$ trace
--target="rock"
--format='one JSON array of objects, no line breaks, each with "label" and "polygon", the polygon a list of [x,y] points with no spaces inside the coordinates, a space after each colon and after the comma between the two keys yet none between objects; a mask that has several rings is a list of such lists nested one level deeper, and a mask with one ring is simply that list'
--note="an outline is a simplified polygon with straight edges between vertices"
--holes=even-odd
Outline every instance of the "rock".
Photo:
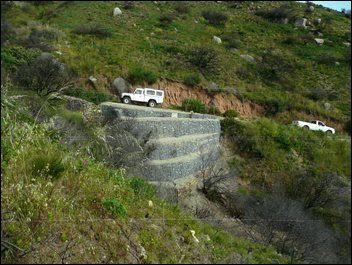
[{"label": "rock", "polygon": [[313,6],[309,6],[308,10],[309,8],[309,11],[313,12],[314,11],[314,7]]},{"label": "rock", "polygon": [[72,111],[81,111],[90,107],[94,105],[94,104],[85,100],[78,98],[65,95],[61,96],[66,99],[66,105],[67,109],[68,109]]},{"label": "rock", "polygon": [[343,42],[344,45],[348,47],[352,46],[351,45],[351,43],[347,42]]},{"label": "rock", "polygon": [[96,83],[97,81],[97,79],[93,76],[91,76],[87,79],[93,83]]},{"label": "rock", "polygon": [[121,97],[122,93],[129,93],[131,86],[127,81],[120,77],[118,77],[113,81],[112,86],[114,94],[116,94]]},{"label": "rock", "polygon": [[336,66],[340,66],[340,64],[337,60],[335,63]]},{"label": "rock", "polygon": [[117,8],[114,8],[113,12],[113,16],[118,16],[122,14],[122,10],[121,12],[120,8],[116,7]]},{"label": "rock", "polygon": [[325,102],[324,105],[325,110],[328,111],[331,109],[331,104],[327,102]]},{"label": "rock", "polygon": [[256,60],[251,56],[247,54],[242,54],[239,56],[247,61],[252,62],[253,62]]},{"label": "rock", "polygon": [[305,18],[298,18],[295,22],[295,27],[302,28],[307,28],[306,23],[307,23],[307,19]]},{"label": "rock", "polygon": [[58,51],[55,51],[56,54],[61,55],[62,55],[62,52]]},{"label": "rock", "polygon": [[142,246],[140,246],[140,250],[139,257],[140,259],[145,260],[147,259],[147,254],[145,248]]},{"label": "rock", "polygon": [[148,202],[148,206],[151,208],[153,208],[153,206],[154,206],[152,201],[150,199]]},{"label": "rock", "polygon": [[221,38],[217,37],[218,36],[213,36],[213,41],[218,44],[221,44],[222,43]]},{"label": "rock", "polygon": [[319,26],[320,25],[322,20],[323,19],[319,18],[317,20],[316,18],[316,22]]},{"label": "rock", "polygon": [[289,22],[288,18],[284,18],[283,20],[282,18],[282,23],[284,24],[288,24],[288,20]]},{"label": "rock", "polygon": [[214,82],[209,82],[207,86],[208,93],[209,92],[219,92],[220,90],[219,86]]},{"label": "rock", "polygon": [[315,41],[318,45],[322,45],[324,43],[324,39],[316,38],[314,39]]}]

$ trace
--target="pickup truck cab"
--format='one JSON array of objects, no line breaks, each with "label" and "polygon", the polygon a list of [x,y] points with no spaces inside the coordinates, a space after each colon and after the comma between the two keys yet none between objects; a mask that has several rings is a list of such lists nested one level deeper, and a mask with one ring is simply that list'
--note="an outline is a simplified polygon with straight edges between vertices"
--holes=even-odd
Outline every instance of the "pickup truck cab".
[{"label": "pickup truck cab", "polygon": [[136,88],[134,92],[135,93],[122,93],[121,98],[123,103],[128,104],[132,102],[147,103],[149,107],[154,107],[158,104],[162,104],[164,99],[164,91],[162,90],[158,90],[150,88]]},{"label": "pickup truck cab", "polygon": [[330,127],[326,126],[323,122],[316,120],[310,122],[298,121],[296,120],[292,122],[292,124],[306,129],[317,131],[322,131],[328,133],[335,134],[335,129]]}]

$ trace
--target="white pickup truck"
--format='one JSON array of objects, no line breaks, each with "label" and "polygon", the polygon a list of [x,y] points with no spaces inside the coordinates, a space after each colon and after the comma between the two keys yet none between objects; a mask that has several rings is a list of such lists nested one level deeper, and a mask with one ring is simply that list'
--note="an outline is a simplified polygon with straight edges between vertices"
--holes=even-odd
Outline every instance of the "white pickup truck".
[{"label": "white pickup truck", "polygon": [[315,120],[311,122],[307,122],[295,120],[295,121],[292,122],[292,124],[303,128],[312,130],[317,131],[322,131],[328,133],[335,134],[335,129],[327,126],[322,122],[317,120]]},{"label": "white pickup truck", "polygon": [[132,102],[147,103],[149,107],[154,107],[158,104],[162,104],[164,99],[164,91],[150,88],[136,88],[136,90],[132,93],[122,93],[121,98],[123,103],[128,104]]}]

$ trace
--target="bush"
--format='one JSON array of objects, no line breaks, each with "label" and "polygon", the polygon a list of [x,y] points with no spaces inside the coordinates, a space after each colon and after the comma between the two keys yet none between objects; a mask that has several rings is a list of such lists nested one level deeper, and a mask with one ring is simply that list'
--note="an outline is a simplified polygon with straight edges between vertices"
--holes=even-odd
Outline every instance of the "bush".
[{"label": "bush", "polygon": [[290,19],[293,15],[292,10],[289,6],[285,5],[274,9],[268,10],[261,9],[256,12],[255,14],[259,16],[263,17],[271,21],[280,21],[286,18]]},{"label": "bush", "polygon": [[222,38],[227,48],[232,49],[234,48],[239,49],[241,46],[241,42],[237,39],[238,37],[239,36],[235,33],[231,33],[224,35],[223,38]]},{"label": "bush", "polygon": [[226,111],[223,113],[224,118],[225,117],[230,118],[234,118],[238,116],[238,112],[235,110],[231,109]]},{"label": "bush", "polygon": [[209,73],[213,73],[214,74],[218,72],[219,63],[219,59],[217,54],[215,50],[211,48],[203,47],[197,47],[199,48],[194,48],[190,51],[189,56],[189,60],[191,64],[198,68],[198,70],[205,74]]},{"label": "bush", "polygon": [[322,55],[317,58],[316,61],[318,64],[331,65],[329,66],[333,65],[334,66],[336,61],[338,61],[338,58],[334,57],[336,56],[329,55],[325,54],[327,55]]},{"label": "bush", "polygon": [[11,23],[5,22],[6,23],[1,23],[1,46],[7,41],[12,40],[16,37],[16,33],[15,29]]},{"label": "bush", "polygon": [[125,218],[127,217],[127,210],[126,208],[118,199],[114,198],[112,199],[104,199],[102,203],[103,207],[111,213],[120,217]]},{"label": "bush", "polygon": [[133,190],[135,194],[148,198],[152,198],[154,196],[155,192],[155,188],[150,184],[145,181],[145,180],[137,178],[132,178],[130,181],[130,185]]},{"label": "bush", "polygon": [[32,158],[30,159],[32,167],[32,175],[35,176],[39,174],[40,175],[46,177],[51,177],[54,179],[58,179],[61,175],[62,173],[65,169],[60,152],[53,152],[45,151],[43,152],[39,152],[32,156]]},{"label": "bush", "polygon": [[32,62],[40,53],[40,51],[35,49],[27,49],[21,46],[15,46],[11,47],[1,48],[1,59],[7,69],[14,70],[19,66],[23,64],[28,64]]},{"label": "bush", "polygon": [[204,11],[203,10],[202,15],[210,24],[215,25],[222,25],[226,23],[227,19],[228,19],[226,15],[220,12],[212,11]]},{"label": "bush", "polygon": [[159,23],[161,27],[165,28],[169,26],[173,21],[174,18],[173,15],[169,14],[164,14],[159,17]]},{"label": "bush", "polygon": [[71,88],[64,91],[64,94],[67,95],[83,99],[94,103],[98,105],[99,104],[103,102],[110,101],[112,100],[112,96],[106,93],[99,91],[87,90],[82,88],[78,88],[74,87],[76,88]]},{"label": "bush", "polygon": [[275,115],[286,110],[287,110],[287,103],[275,98],[273,99],[269,99],[271,100],[266,101],[265,106],[266,104],[266,115]]},{"label": "bush", "polygon": [[262,56],[262,60],[259,64],[260,70],[261,75],[265,78],[270,79],[280,79],[281,75],[284,74],[290,74],[290,75],[294,74],[294,73],[296,69],[296,64],[292,61],[288,59],[285,55],[274,51],[270,51],[266,53]]},{"label": "bush", "polygon": [[35,48],[39,49],[43,51],[50,51],[54,48],[50,45],[50,42],[57,40],[60,36],[62,34],[58,30],[50,28],[45,28],[47,29],[32,29],[32,30],[28,38],[23,41],[24,46],[27,48]]},{"label": "bush", "polygon": [[80,25],[74,28],[73,31],[75,33],[81,35],[91,35],[96,36],[102,38],[110,37],[112,35],[112,31],[108,28],[105,27],[101,25],[96,24],[93,24],[89,25]]},{"label": "bush", "polygon": [[147,82],[148,84],[152,84],[158,81],[158,76],[153,72],[146,70],[143,68],[139,66],[131,69],[128,74],[127,80],[131,83],[133,84]]},{"label": "bush", "polygon": [[200,75],[198,74],[193,74],[189,75],[185,78],[184,83],[189,86],[194,86],[198,85],[201,81]]},{"label": "bush", "polygon": [[190,7],[188,3],[184,1],[177,1],[175,4],[175,10],[180,13],[182,14],[187,13],[191,12],[190,11]]},{"label": "bush", "polygon": [[134,8],[136,3],[133,1],[124,1],[123,5],[124,9],[133,9]]},{"label": "bush", "polygon": [[72,72],[69,71],[64,64],[60,63],[56,58],[49,54],[44,54],[36,58],[32,63],[25,64],[18,68],[15,78],[15,82],[24,89],[28,89],[36,91],[38,95],[49,95],[50,93],[62,91],[63,90],[71,85],[73,77]]},{"label": "bush", "polygon": [[203,113],[204,114],[208,112],[207,106],[201,101],[197,99],[193,98],[188,98],[184,100],[183,99],[182,105],[182,109],[186,111],[191,111],[199,113]]}]

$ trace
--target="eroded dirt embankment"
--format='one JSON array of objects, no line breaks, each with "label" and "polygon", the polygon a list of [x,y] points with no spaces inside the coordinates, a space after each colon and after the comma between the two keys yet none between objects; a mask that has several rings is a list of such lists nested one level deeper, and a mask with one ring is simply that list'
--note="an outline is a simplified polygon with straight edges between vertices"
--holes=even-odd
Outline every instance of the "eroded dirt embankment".
[{"label": "eroded dirt embankment", "polygon": [[265,109],[261,106],[252,102],[244,100],[243,101],[236,97],[235,95],[227,93],[218,93],[214,95],[209,94],[206,90],[199,87],[190,87],[180,82],[168,79],[163,79],[156,83],[151,86],[153,87],[165,90],[165,99],[163,105],[164,108],[167,108],[172,105],[182,105],[182,101],[187,98],[196,98],[200,100],[204,103],[209,106],[215,106],[222,113],[229,109],[233,109],[237,111],[241,117],[248,118],[252,118],[262,116]]}]

